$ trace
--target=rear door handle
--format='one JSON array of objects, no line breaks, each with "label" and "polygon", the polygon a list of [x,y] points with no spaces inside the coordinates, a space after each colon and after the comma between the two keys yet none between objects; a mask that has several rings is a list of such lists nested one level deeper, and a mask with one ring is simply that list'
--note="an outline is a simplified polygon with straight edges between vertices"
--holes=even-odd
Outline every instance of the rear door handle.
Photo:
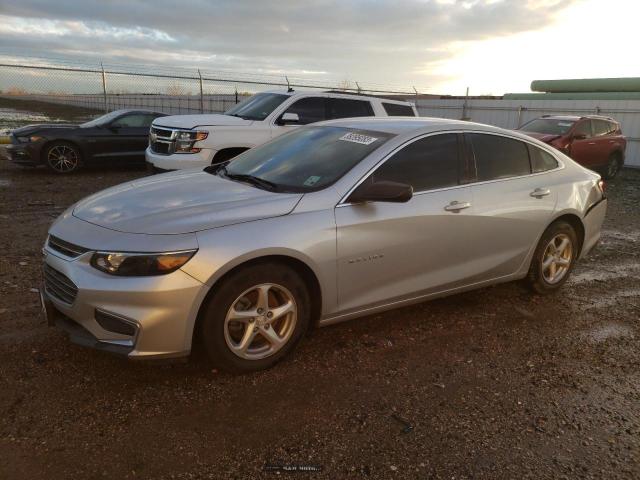
[{"label": "rear door handle", "polygon": [[530,196],[538,198],[541,198],[550,194],[551,193],[550,189],[546,188],[537,188],[532,192],[531,191]]},{"label": "rear door handle", "polygon": [[445,210],[457,213],[461,210],[471,207],[471,203],[469,202],[464,202],[452,201],[452,202],[444,207]]}]

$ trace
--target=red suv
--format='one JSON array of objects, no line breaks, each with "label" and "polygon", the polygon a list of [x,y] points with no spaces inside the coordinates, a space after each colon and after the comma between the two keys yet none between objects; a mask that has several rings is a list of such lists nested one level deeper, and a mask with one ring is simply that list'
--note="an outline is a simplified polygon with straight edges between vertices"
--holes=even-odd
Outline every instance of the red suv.
[{"label": "red suv", "polygon": [[571,116],[547,115],[531,121],[522,126],[518,130],[525,134],[549,144],[558,149],[585,167],[600,171],[606,179],[614,178],[624,163],[624,157],[626,145],[626,139],[622,134],[621,127],[618,122],[609,117],[599,116]]}]

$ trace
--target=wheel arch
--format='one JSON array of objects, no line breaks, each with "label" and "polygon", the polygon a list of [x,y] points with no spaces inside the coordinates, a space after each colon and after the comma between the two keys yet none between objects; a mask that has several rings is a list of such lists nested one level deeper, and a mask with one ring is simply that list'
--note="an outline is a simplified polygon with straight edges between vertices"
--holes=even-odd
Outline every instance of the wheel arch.
[{"label": "wheel arch", "polygon": [[584,244],[585,234],[586,233],[584,224],[580,216],[575,213],[570,212],[566,212],[559,215],[553,219],[545,229],[545,230],[554,223],[560,221],[564,221],[570,224],[574,229],[578,238],[579,243],[578,248],[578,252],[575,258],[579,258],[582,252],[582,248]]},{"label": "wheel arch", "polygon": [[202,320],[203,313],[208,303],[217,290],[228,277],[240,270],[258,265],[269,263],[279,263],[288,266],[294,270],[300,275],[308,289],[311,301],[311,328],[317,327],[321,316],[322,308],[322,290],[320,286],[320,282],[316,273],[305,261],[295,256],[284,253],[276,253],[257,256],[242,261],[236,264],[229,265],[225,268],[221,269],[221,274],[216,277],[207,292],[199,306],[192,332],[192,347],[197,344],[200,327]]}]

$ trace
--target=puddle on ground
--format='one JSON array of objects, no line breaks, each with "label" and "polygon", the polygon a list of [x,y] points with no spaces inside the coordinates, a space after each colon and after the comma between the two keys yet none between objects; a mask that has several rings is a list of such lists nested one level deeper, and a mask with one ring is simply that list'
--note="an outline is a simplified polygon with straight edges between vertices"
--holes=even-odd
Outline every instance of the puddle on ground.
[{"label": "puddle on ground", "polygon": [[632,329],[626,325],[618,323],[610,323],[598,326],[583,333],[582,336],[588,341],[592,343],[602,343],[611,339],[630,338],[634,338],[634,334]]}]

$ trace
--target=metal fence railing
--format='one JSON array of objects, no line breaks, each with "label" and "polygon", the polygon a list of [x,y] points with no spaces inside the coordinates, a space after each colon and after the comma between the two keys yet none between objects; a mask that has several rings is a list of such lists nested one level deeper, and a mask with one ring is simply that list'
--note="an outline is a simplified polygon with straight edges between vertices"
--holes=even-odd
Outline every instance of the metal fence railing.
[{"label": "metal fence railing", "polygon": [[42,59],[28,63],[18,63],[0,56],[0,96],[34,100],[108,111],[123,108],[145,108],[157,110],[170,114],[215,113],[226,111],[230,106],[259,91],[284,88],[337,90],[383,96],[416,97],[418,92],[414,89],[404,89],[370,84],[362,85],[357,82],[309,79],[280,76],[206,71],[143,66],[137,67],[99,64],[94,66],[67,64]]}]

